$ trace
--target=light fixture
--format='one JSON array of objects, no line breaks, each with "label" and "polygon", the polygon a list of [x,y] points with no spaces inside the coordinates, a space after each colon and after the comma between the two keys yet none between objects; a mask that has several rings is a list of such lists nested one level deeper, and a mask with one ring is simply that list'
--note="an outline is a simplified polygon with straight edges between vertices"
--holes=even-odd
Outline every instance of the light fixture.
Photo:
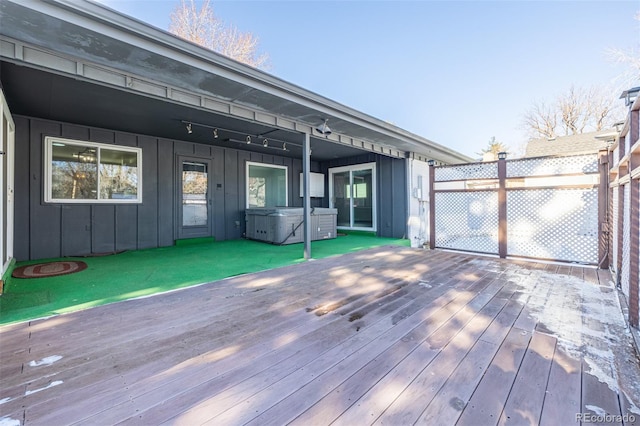
[{"label": "light fixture", "polygon": [[323,135],[328,135],[332,133],[332,132],[327,123],[329,119],[325,119],[323,123],[316,127],[316,131]]},{"label": "light fixture", "polygon": [[[181,120],[181,122],[186,128],[188,133],[193,133],[193,127],[201,127],[212,130],[213,139],[218,139],[225,135],[224,142],[232,142],[244,144],[250,144],[253,142],[252,138],[257,138],[257,142],[262,142],[263,146],[272,149],[288,151],[291,146],[302,148],[302,145],[292,142],[286,142],[280,139],[266,138],[265,134],[279,131],[276,129],[270,130],[266,132],[262,132],[258,134],[249,134],[234,129],[222,128],[218,126],[213,126],[208,124],[189,121],[185,120]],[[237,139],[226,137],[226,133],[229,133],[239,135],[245,135],[245,137]]]},{"label": "light fixture", "polygon": [[499,152],[498,155],[498,159],[501,160],[505,160],[507,157],[507,152]]},{"label": "light fixture", "polygon": [[435,166],[435,160],[431,159],[430,158],[427,162],[429,166]]},{"label": "light fixture", "polygon": [[633,104],[635,100],[638,96],[638,94],[640,91],[640,87],[636,87],[623,91],[619,99],[625,99],[625,106],[629,106]]}]

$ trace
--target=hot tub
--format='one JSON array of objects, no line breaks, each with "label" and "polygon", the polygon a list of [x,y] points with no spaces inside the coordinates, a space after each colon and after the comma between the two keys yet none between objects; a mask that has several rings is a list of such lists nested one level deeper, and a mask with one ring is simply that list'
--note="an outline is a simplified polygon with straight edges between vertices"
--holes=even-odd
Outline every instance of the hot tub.
[{"label": "hot tub", "polygon": [[[250,208],[246,210],[246,238],[262,241],[280,245],[285,244],[299,243],[304,241],[303,214],[303,207],[276,207],[274,208]],[[336,238],[337,208],[311,208],[311,241]]]}]

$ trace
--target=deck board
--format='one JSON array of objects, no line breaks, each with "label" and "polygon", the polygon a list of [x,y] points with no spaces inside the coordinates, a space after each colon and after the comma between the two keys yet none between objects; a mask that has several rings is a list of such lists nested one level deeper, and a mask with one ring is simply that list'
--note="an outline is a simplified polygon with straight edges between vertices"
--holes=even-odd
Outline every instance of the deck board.
[{"label": "deck board", "polygon": [[614,417],[607,421],[597,422],[590,422],[590,424],[602,425],[607,424],[614,425],[622,425],[622,422],[614,420],[617,417],[621,417],[621,411],[620,402],[617,395],[611,392],[608,386],[604,383],[598,380],[598,378],[587,372],[589,366],[583,365],[582,370],[582,390],[581,413],[589,414],[595,416],[602,416],[606,415]]},{"label": "deck board", "polygon": [[560,350],[556,350],[550,372],[547,389],[540,421],[540,425],[570,424],[576,422],[576,414],[581,412],[581,362],[569,356]]},{"label": "deck board", "polygon": [[541,333],[534,332],[522,362],[498,424],[538,424],[542,410],[543,403],[547,386],[549,373],[557,339]]},{"label": "deck board", "polygon": [[[578,302],[586,299],[564,283],[579,280],[609,296],[614,290],[606,273],[583,267],[473,256],[459,253],[389,246],[224,280],[174,292],[0,328],[0,419],[31,425],[74,424],[226,424],[277,425],[289,423],[305,425],[417,424],[467,425],[509,423],[571,424],[576,414],[595,407],[613,413],[631,413],[638,401],[628,401],[589,373],[584,360],[555,339],[553,321],[546,321],[545,314],[566,311],[563,318],[575,324],[576,333],[588,333],[595,348],[608,348],[614,340],[593,341],[594,336],[605,335],[620,313],[606,314],[610,304],[582,309]],[[63,358],[43,362],[54,354]]]},{"label": "deck board", "polygon": [[502,345],[488,367],[470,399],[463,410],[456,424],[462,426],[487,425],[496,424],[501,415],[531,338],[531,333],[515,328],[511,328]]}]

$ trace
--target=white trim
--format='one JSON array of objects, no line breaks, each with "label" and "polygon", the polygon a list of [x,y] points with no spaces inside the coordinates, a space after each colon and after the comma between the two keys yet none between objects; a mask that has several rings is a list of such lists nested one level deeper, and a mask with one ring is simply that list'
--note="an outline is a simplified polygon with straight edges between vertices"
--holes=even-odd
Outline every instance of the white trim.
[{"label": "white trim", "polygon": [[335,208],[334,197],[334,194],[333,174],[349,171],[349,178],[350,184],[352,186],[353,174],[350,172],[362,170],[372,170],[372,227],[357,227],[353,226],[353,206],[350,202],[350,226],[337,226],[338,229],[369,231],[377,232],[377,193],[378,187],[377,183],[376,166],[376,162],[370,162],[353,165],[329,168],[329,208]]},{"label": "white trim", "polygon": [[250,208],[249,197],[249,167],[252,166],[269,167],[267,168],[285,169],[285,202],[287,207],[288,205],[289,194],[288,189],[289,182],[288,173],[288,166],[265,163],[246,161],[245,172],[245,208]]},{"label": "white trim", "polygon": [[[142,149],[138,147],[133,147],[68,139],[50,136],[45,136],[44,141],[44,203],[69,204],[142,204],[142,190],[143,186],[142,177]],[[100,150],[105,149],[128,152],[134,152],[137,156],[137,193],[135,199],[60,199],[52,198],[52,170],[51,166],[52,160],[52,147],[54,142],[59,142],[68,145],[97,148],[97,164],[100,165]],[[100,179],[100,175],[98,172],[97,179],[98,198],[99,197]]]},{"label": "white trim", "polygon": [[[7,226],[6,230],[2,225],[4,212],[0,206],[0,258],[1,268],[0,277],[6,272],[14,256],[14,201],[15,197],[14,190],[14,185],[15,155],[14,151],[15,143],[15,124],[12,117],[2,89],[0,87],[0,135],[5,134],[3,127],[4,122],[3,118],[6,118],[8,128],[6,130],[7,140],[0,140],[0,151],[3,151],[7,159],[7,182],[3,181],[4,172],[2,159],[0,157],[0,201],[6,199],[7,203],[6,220]],[[1,243],[4,239],[5,232],[6,234],[6,247]],[[3,261],[6,256],[7,261]]]}]

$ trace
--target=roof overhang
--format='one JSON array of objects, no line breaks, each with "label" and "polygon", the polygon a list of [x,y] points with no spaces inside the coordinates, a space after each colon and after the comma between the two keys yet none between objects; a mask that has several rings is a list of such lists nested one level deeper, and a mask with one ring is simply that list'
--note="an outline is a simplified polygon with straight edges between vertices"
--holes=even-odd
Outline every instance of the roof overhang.
[{"label": "roof overhang", "polygon": [[[337,149],[354,149],[375,152],[394,157],[409,157],[436,160],[443,163],[468,162],[470,158],[455,151],[258,70],[212,52],[94,2],[73,0],[52,0],[24,3],[13,0],[4,0],[0,5],[0,57],[4,61],[55,75],[59,78],[94,85],[129,96],[164,102],[174,106],[173,114],[195,115],[206,123],[211,122],[207,117],[223,117],[230,127],[239,123],[253,128],[258,133],[276,129],[283,140],[295,140],[300,133],[309,133],[318,141],[330,142]],[[334,133],[326,137],[313,132],[314,127],[327,118]],[[180,117],[173,117],[176,126]],[[194,120],[186,115],[184,120]]]}]

